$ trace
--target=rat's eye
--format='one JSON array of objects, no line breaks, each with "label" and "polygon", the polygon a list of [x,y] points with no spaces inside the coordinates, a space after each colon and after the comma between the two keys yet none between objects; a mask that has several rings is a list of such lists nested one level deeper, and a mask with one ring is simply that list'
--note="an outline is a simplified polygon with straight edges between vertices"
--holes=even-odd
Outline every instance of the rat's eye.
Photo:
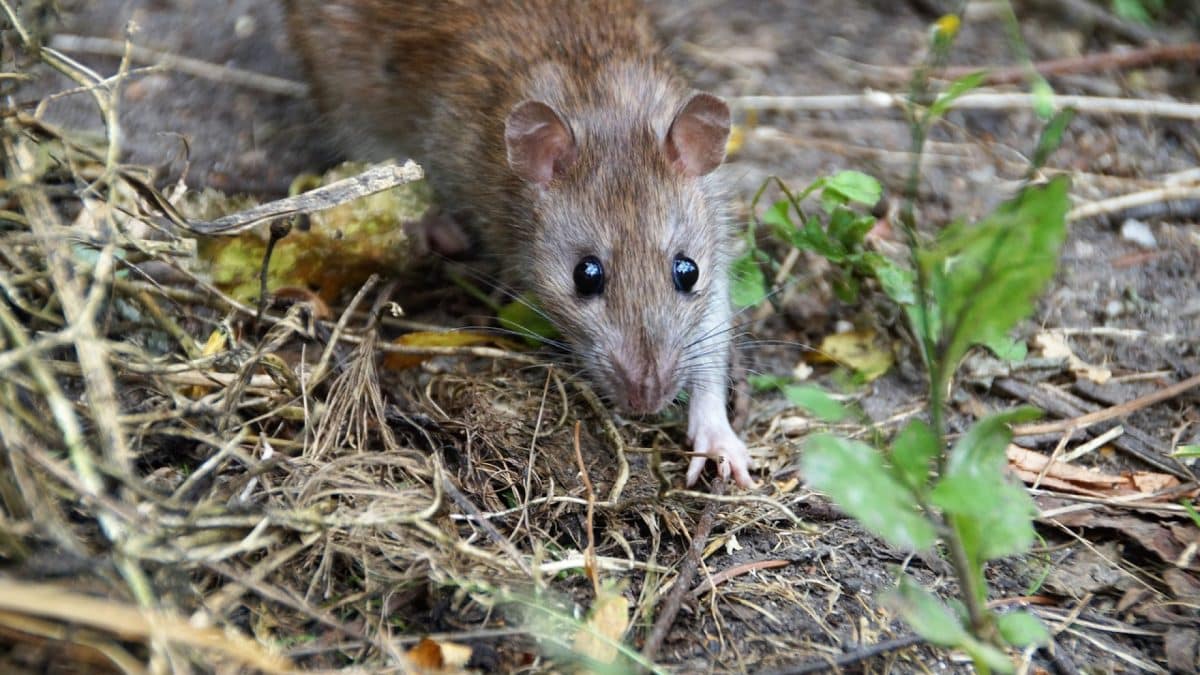
[{"label": "rat's eye", "polygon": [[675,288],[682,292],[690,292],[699,278],[699,269],[696,263],[688,257],[679,254],[674,258],[672,266],[672,275]]},{"label": "rat's eye", "polygon": [[582,258],[576,266],[573,273],[574,282],[578,294],[585,297],[598,295],[603,291],[605,280],[603,265],[597,257],[589,255]]}]

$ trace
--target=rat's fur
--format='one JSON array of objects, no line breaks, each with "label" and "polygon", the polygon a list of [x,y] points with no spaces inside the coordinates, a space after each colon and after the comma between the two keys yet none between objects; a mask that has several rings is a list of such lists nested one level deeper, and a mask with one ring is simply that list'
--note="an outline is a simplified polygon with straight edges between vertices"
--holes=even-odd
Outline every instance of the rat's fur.
[{"label": "rat's fur", "polygon": [[[595,382],[619,406],[642,414],[668,405],[682,387],[691,392],[689,431],[699,454],[728,459],[739,484],[750,485],[746,448],[730,429],[724,407],[730,338],[727,206],[711,171],[723,156],[729,110],[716,98],[688,90],[664,55],[641,5],[631,0],[510,0],[486,1],[285,0],[290,31],[303,57],[319,103],[338,129],[343,144],[362,155],[413,157],[425,167],[439,204],[456,218],[483,229],[485,244],[507,259],[572,344]],[[578,297],[572,271],[585,254],[603,260],[607,283],[600,297]],[[670,267],[676,254],[692,258],[701,270],[699,280],[690,294],[675,290]],[[687,477],[693,483],[703,465],[703,456],[692,464]],[[519,115],[513,112],[530,101],[536,105]]]}]

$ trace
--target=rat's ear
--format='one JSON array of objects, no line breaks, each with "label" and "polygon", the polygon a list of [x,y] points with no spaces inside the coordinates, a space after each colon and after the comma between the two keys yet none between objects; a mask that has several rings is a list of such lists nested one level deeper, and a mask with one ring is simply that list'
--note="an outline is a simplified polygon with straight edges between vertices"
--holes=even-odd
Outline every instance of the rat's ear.
[{"label": "rat's ear", "polygon": [[724,159],[726,146],[730,131],[731,117],[727,104],[718,97],[705,93],[695,93],[684,105],[674,119],[664,141],[664,149],[667,157],[679,172],[691,176],[702,176],[716,169]]},{"label": "rat's ear", "polygon": [[554,179],[561,176],[574,162],[577,157],[577,150],[572,132],[554,109],[543,102],[528,100],[517,105],[508,116],[505,126],[505,139],[508,163],[511,169],[524,180],[545,187]]}]

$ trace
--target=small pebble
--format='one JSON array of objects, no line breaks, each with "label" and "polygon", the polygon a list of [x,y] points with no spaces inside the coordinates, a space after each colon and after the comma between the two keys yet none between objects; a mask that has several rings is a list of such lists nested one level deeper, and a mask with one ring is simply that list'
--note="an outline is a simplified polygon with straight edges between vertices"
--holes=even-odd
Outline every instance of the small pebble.
[{"label": "small pebble", "polygon": [[1125,220],[1121,227],[1121,235],[1123,239],[1130,241],[1146,249],[1153,249],[1157,248],[1157,240],[1147,224],[1139,220],[1130,218]]},{"label": "small pebble", "polygon": [[257,27],[257,22],[254,16],[244,14],[237,17],[234,28],[235,35],[239,38],[244,39],[254,34]]}]

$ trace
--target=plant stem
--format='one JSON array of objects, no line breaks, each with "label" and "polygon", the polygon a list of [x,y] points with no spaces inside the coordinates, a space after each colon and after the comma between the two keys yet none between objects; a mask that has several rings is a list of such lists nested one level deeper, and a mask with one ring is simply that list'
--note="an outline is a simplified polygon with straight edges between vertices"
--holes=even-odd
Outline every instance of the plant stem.
[{"label": "plant stem", "polygon": [[[915,204],[919,189],[921,157],[930,127],[935,120],[930,114],[915,107],[927,104],[930,95],[928,73],[937,69],[946,61],[953,40],[953,36],[934,48],[928,62],[915,72],[910,86],[911,118],[910,126],[912,149],[912,158],[905,188],[905,196],[900,213],[900,222],[907,238],[915,276],[917,299],[915,308],[914,329],[922,348],[922,355],[929,373],[929,411],[931,428],[942,451],[938,457],[938,476],[944,475],[949,454],[946,448],[945,407],[945,393],[956,363],[947,363],[946,342],[941,335],[934,336],[933,314],[934,309],[929,275],[919,256],[920,246],[915,217]],[[988,612],[980,601],[985,595],[979,587],[980,576],[975,574],[964,543],[953,520],[940,516],[952,566],[959,581],[959,595],[967,611],[972,633],[990,641]],[[939,331],[945,331],[946,325],[939,325]]]}]

